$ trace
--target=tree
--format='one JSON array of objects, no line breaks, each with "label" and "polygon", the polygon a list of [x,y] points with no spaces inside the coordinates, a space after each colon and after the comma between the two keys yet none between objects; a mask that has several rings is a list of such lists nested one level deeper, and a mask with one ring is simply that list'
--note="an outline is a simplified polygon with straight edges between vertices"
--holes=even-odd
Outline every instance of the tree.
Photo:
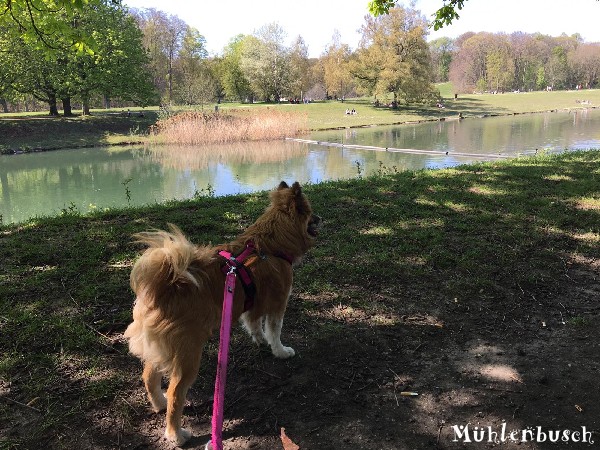
[{"label": "tree", "polygon": [[546,73],[550,86],[554,89],[563,89],[568,86],[569,69],[568,65],[567,52],[565,48],[557,44],[552,50],[551,58],[546,66]]},{"label": "tree", "polygon": [[303,38],[299,34],[293,42],[290,51],[290,96],[301,99],[309,88],[310,80],[310,64],[308,56],[308,48]]},{"label": "tree", "polygon": [[213,78],[207,64],[208,53],[206,49],[206,40],[196,28],[188,27],[182,41],[182,45],[175,63],[176,97],[180,102],[190,105],[197,104],[201,104],[208,100],[212,99],[214,93]]},{"label": "tree", "polygon": [[152,89],[143,66],[149,61],[141,45],[141,34],[135,22],[122,7],[108,4],[101,4],[80,10],[71,17],[64,17],[74,27],[94,39],[96,52],[74,52],[66,45],[51,51],[43,46],[30,44],[23,37],[0,28],[0,43],[11,51],[12,58],[11,71],[19,75],[11,79],[11,90],[32,95],[37,99],[48,103],[51,115],[58,115],[57,99],[62,99],[65,116],[71,114],[71,100],[74,96],[83,102],[84,112],[89,112],[89,102],[93,95],[113,96],[147,105],[152,96]]},{"label": "tree", "polygon": [[284,44],[285,32],[276,22],[262,27],[250,38],[244,40],[240,64],[245,77],[250,82],[252,89],[266,101],[277,101],[290,91],[291,73],[291,67],[290,63],[291,57],[290,51]]},{"label": "tree", "polygon": [[400,99],[409,102],[433,100],[437,95],[431,82],[431,59],[426,39],[426,21],[416,10],[402,7],[394,7],[387,15],[374,18],[367,15],[362,30],[362,37],[352,72],[365,91],[373,95],[392,93],[396,104]]},{"label": "tree", "polygon": [[515,67],[511,52],[511,47],[505,35],[494,35],[494,46],[490,48],[486,56],[486,70],[488,87],[491,91],[502,92],[511,89],[514,82]]},{"label": "tree", "polygon": [[95,51],[95,43],[92,37],[76,27],[71,26],[76,15],[80,13],[85,7],[94,8],[102,5],[109,4],[116,6],[120,6],[120,0],[5,0],[0,8],[0,28],[4,28],[22,39],[25,44],[43,48],[47,51],[69,48],[80,52],[86,50]]},{"label": "tree", "polygon": [[352,75],[350,71],[350,62],[352,54],[350,47],[346,44],[341,42],[341,36],[338,30],[335,30],[331,42],[320,59],[323,75],[323,81],[327,97],[343,98],[351,92],[354,88],[354,83]]},{"label": "tree", "polygon": [[461,36],[456,40],[459,46],[455,54],[450,67],[449,76],[457,92],[470,92],[477,88],[478,91],[483,91],[482,87],[488,88],[488,55],[491,50],[495,48],[495,39],[492,33],[470,33],[466,36]]},{"label": "tree", "polygon": [[82,102],[84,114],[89,114],[90,101],[93,95],[103,95],[107,107],[111,98],[117,98],[145,106],[155,99],[155,91],[148,72],[149,59],[142,45],[142,34],[134,18],[121,8],[112,6],[103,6],[92,10],[84,10],[79,19],[83,31],[92,37],[96,43],[97,51],[93,54],[82,54],[68,55],[68,72],[73,81],[75,94]]},{"label": "tree", "polygon": [[454,49],[454,44],[453,40],[447,37],[442,37],[428,43],[432,59],[432,66],[434,71],[433,76],[433,81],[438,82],[445,82],[449,80],[449,71]]},{"label": "tree", "polygon": [[180,18],[152,8],[150,9],[133,11],[143,33],[143,43],[149,54],[151,63],[150,68],[155,85],[165,103],[171,104],[173,98],[174,64],[180,50],[188,28],[187,24]]},{"label": "tree", "polygon": [[589,88],[593,88],[597,86],[600,76],[600,43],[589,43],[580,45],[576,50],[569,55],[570,65],[572,68],[576,84]]},{"label": "tree", "polygon": [[[462,10],[465,0],[444,0],[443,6],[436,11],[432,25],[435,31],[451,24],[455,20],[460,19],[457,10]],[[389,13],[397,4],[396,0],[370,0],[368,7],[370,12],[376,17]]]},{"label": "tree", "polygon": [[251,39],[251,36],[238,35],[232,39],[223,51],[223,58],[221,64],[222,68],[220,71],[220,80],[226,95],[230,98],[234,98],[241,102],[245,101],[252,98],[253,94],[250,82],[246,77],[242,68],[241,63],[245,41]]}]

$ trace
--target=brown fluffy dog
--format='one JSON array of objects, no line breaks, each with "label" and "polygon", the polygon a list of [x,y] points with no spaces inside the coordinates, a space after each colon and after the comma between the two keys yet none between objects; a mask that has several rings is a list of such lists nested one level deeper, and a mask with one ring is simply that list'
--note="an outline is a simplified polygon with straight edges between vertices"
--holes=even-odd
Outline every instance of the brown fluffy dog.
[{"label": "brown fluffy dog", "polygon": [[[145,363],[142,376],[149,399],[155,411],[167,410],[165,436],[180,446],[192,436],[190,432],[181,428],[181,420],[187,391],[197,377],[204,345],[220,323],[225,276],[222,270],[225,260],[217,254],[220,249],[237,255],[243,251],[248,241],[253,241],[256,250],[246,262],[256,286],[256,299],[252,308],[243,314],[245,295],[238,277],[233,306],[233,320],[240,318],[255,342],[270,344],[274,356],[284,359],[295,355],[294,349],[282,345],[280,335],[284,316],[292,284],[292,262],[298,262],[313,244],[320,218],[312,214],[311,206],[297,181],[291,188],[284,181],[271,194],[271,203],[262,216],[233,242],[214,247],[192,245],[177,227],[170,225],[172,232],[158,231],[135,234],[136,241],[149,246],[134,265],[131,275],[131,286],[137,296],[133,311],[133,321],[125,332],[131,352]],[[166,399],[160,387],[163,374],[170,378]]]}]

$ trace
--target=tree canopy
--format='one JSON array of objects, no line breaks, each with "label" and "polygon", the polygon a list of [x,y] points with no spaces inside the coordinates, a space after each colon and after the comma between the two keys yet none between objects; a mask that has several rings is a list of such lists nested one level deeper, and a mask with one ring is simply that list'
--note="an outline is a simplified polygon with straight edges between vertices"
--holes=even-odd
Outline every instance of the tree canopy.
[{"label": "tree canopy", "polygon": [[[459,19],[458,10],[462,10],[465,0],[444,0],[443,6],[438,9],[434,15],[433,22],[432,20],[431,25],[436,31],[447,25],[450,25],[454,20]],[[386,14],[389,14],[390,10],[396,6],[396,0],[371,0],[368,5],[369,11],[376,17]]]},{"label": "tree canopy", "polygon": [[[89,104],[92,96],[134,101],[142,105],[152,102],[154,89],[144,69],[149,60],[142,44],[142,35],[134,19],[119,5],[99,2],[71,12],[60,11],[53,14],[53,21],[59,29],[74,29],[73,33],[61,37],[49,34],[52,39],[52,48],[39,35],[36,39],[26,33],[18,33],[11,27],[0,27],[0,74],[5,81],[0,97],[12,97],[20,95],[28,95],[49,105],[50,114],[57,115],[56,99],[62,99],[65,115],[69,115],[71,98],[76,99],[82,103],[84,112],[89,110]],[[71,47],[73,34],[85,35],[94,42],[95,52],[74,52]]]}]

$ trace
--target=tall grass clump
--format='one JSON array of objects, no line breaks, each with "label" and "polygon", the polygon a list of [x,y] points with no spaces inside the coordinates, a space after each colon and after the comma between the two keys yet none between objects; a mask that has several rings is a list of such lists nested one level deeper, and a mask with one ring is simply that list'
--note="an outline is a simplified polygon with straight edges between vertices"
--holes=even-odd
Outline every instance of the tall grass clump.
[{"label": "tall grass clump", "polygon": [[259,141],[274,140],[297,135],[306,129],[307,115],[281,111],[269,108],[248,110],[238,110],[210,113],[189,111],[177,114],[158,121],[151,131],[151,141],[155,143],[189,145],[230,143],[244,141]]}]

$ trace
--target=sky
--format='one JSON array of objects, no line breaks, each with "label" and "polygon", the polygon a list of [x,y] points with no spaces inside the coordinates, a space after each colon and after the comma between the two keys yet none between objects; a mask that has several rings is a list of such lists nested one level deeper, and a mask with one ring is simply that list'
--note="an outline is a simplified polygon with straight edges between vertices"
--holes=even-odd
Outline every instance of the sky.
[{"label": "sky", "polygon": [[[124,0],[125,5],[135,8],[155,8],[177,16],[196,29],[206,38],[208,50],[213,55],[219,54],[231,39],[238,34],[250,34],[267,24],[276,22],[286,31],[289,44],[300,34],[308,46],[309,57],[319,57],[332,40],[335,30],[339,31],[342,42],[348,44],[353,49],[357,48],[360,38],[359,30],[368,12],[368,0],[229,0],[222,2],[206,0]],[[445,36],[454,38],[468,31],[507,32],[521,31],[529,33],[539,32],[553,36],[579,33],[586,42],[600,42],[600,2],[593,0],[572,0],[568,2],[561,0],[467,0],[463,10],[459,12],[460,18],[449,26],[437,31],[430,30],[429,40]],[[429,19],[443,4],[443,0],[415,0],[415,7]]]}]

